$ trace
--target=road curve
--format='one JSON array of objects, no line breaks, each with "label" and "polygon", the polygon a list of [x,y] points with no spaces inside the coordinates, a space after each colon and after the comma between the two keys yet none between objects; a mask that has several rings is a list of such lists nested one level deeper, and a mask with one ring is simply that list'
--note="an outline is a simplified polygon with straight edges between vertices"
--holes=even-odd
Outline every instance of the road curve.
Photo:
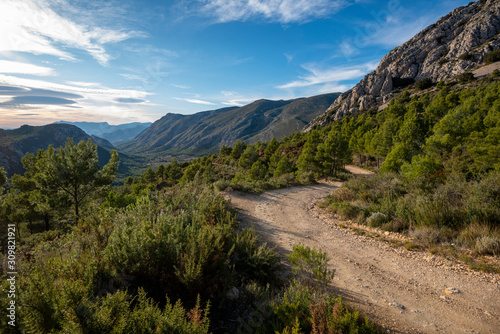
[{"label": "road curve", "polygon": [[[300,243],[321,249],[329,254],[331,267],[335,269],[334,288],[344,299],[393,333],[500,333],[500,275],[488,275],[469,271],[450,260],[430,261],[433,255],[423,252],[412,252],[402,248],[396,248],[372,238],[362,236],[334,224],[333,219],[320,212],[314,207],[314,203],[341,186],[340,182],[327,182],[313,185],[274,190],[258,195],[230,192],[224,194],[239,211],[239,218],[244,227],[254,225],[256,231],[269,243],[276,246],[281,255],[289,253],[293,245]],[[372,173],[351,167],[352,171],[358,174]],[[454,293],[447,294],[445,289],[455,287]]]}]

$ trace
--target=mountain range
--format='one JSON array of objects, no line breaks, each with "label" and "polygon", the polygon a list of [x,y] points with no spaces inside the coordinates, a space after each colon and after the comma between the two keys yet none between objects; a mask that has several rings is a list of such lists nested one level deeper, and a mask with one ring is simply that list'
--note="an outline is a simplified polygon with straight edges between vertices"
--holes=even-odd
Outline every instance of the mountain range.
[{"label": "mountain range", "polygon": [[8,176],[10,176],[16,173],[23,174],[24,170],[20,159],[28,153],[36,154],[38,149],[46,149],[50,144],[56,148],[63,146],[66,142],[68,137],[72,138],[76,144],[81,141],[90,139],[98,145],[99,161],[105,161],[109,160],[110,155],[109,151],[115,147],[107,140],[94,136],[90,136],[79,128],[73,125],[63,124],[51,124],[43,126],[34,126],[24,125],[17,129],[9,130],[0,129],[0,166],[4,166]]},{"label": "mountain range", "polygon": [[75,142],[91,139],[99,145],[100,153],[105,154],[116,146],[124,160],[139,161],[145,157],[156,158],[182,154],[190,156],[215,153],[224,145],[233,146],[239,139],[248,143],[271,140],[272,136],[279,140],[296,132],[326,125],[330,122],[362,110],[380,110],[404,88],[426,79],[431,87],[439,81],[453,80],[456,76],[475,70],[486,61],[500,61],[500,0],[481,0],[456,9],[419,33],[407,42],[397,47],[384,56],[376,70],[368,74],[353,88],[347,92],[327,94],[305,98],[275,101],[262,99],[241,107],[230,107],[187,115],[169,113],[153,123],[133,123],[116,126],[107,123],[67,122],[37,127],[26,126],[13,130],[0,130],[0,165],[4,166],[9,175],[22,172],[21,157],[28,152],[35,153],[38,148],[45,148],[50,144],[56,147],[64,145],[67,137],[73,137]]},{"label": "mountain range", "polygon": [[96,136],[107,140],[113,144],[116,145],[122,142],[132,139],[152,124],[150,122],[146,123],[142,123],[138,122],[122,124],[118,125],[111,125],[106,122],[74,122],[60,121],[55,124],[68,124],[76,126],[81,129],[88,134],[92,136]]},{"label": "mountain range", "polygon": [[222,145],[233,146],[239,139],[248,143],[260,141],[267,141],[273,138],[280,139],[299,131],[327,108],[341,93],[332,93],[306,98],[274,101],[262,99],[241,107],[232,107],[196,113],[191,115],[168,114],[158,120],[132,140],[119,146],[121,150],[131,153],[179,153],[195,155],[218,152]]}]

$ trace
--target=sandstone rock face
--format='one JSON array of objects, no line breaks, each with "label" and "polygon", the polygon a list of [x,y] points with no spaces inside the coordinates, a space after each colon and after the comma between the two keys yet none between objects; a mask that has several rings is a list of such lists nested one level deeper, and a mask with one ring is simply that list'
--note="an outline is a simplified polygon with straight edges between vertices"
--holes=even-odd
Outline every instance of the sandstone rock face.
[{"label": "sandstone rock face", "polygon": [[481,0],[456,9],[419,33],[407,42],[389,52],[381,61],[377,69],[363,78],[355,87],[339,96],[326,112],[317,118],[306,127],[305,132],[315,125],[321,126],[355,111],[369,109],[378,104],[387,102],[394,96],[390,94],[397,86],[403,82],[417,81],[424,78],[430,78],[435,82],[447,79],[472,69],[483,62],[483,58],[487,53],[500,48],[500,0]]}]

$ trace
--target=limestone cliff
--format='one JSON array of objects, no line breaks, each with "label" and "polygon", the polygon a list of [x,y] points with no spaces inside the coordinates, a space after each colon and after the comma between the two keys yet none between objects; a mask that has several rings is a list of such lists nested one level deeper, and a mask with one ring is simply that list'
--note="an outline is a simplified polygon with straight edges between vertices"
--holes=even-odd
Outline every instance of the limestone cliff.
[{"label": "limestone cliff", "polygon": [[390,93],[396,89],[424,78],[429,78],[435,83],[455,76],[470,70],[481,64],[485,55],[492,51],[500,48],[500,0],[481,0],[462,7],[457,8],[434,24],[426,28],[404,44],[394,49],[384,56],[376,70],[367,75],[352,89],[342,94],[328,109],[324,114],[318,117],[305,128],[306,131],[316,125],[322,126],[347,114],[353,113],[359,110],[365,110],[388,101],[395,95]]}]

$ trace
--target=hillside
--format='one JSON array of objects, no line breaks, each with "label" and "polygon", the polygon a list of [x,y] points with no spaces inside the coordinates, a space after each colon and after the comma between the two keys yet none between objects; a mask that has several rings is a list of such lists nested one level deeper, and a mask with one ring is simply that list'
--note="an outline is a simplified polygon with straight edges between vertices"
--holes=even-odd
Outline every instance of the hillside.
[{"label": "hillside", "polygon": [[273,137],[280,139],[299,131],[333,102],[339,94],[334,93],[319,96],[283,101],[259,100],[242,107],[234,107],[202,112],[191,115],[168,114],[157,121],[131,141],[120,146],[125,152],[144,153],[181,153],[196,154],[217,152],[224,145],[232,146],[239,140],[251,143],[259,141],[268,141]]},{"label": "hillside", "polygon": [[67,124],[74,125],[81,129],[85,132],[90,135],[94,135],[107,140],[115,145],[128,140],[132,139],[152,124],[150,123],[142,123],[138,122],[115,125],[111,125],[106,122],[74,122],[60,121],[55,124]]},{"label": "hillside", "polygon": [[4,166],[8,176],[10,176],[16,173],[21,174],[25,173],[20,159],[27,153],[31,153],[36,154],[38,149],[46,149],[50,144],[56,148],[64,145],[68,137],[73,138],[74,142],[77,143],[82,140],[86,141],[90,139],[98,145],[99,160],[105,163],[109,160],[110,155],[109,151],[114,149],[113,145],[106,140],[94,136],[90,136],[77,127],[72,125],[60,124],[52,124],[44,126],[31,126],[25,125],[17,129],[11,130],[0,130],[0,166]]},{"label": "hillside", "polygon": [[397,90],[423,79],[428,78],[434,83],[451,78],[475,68],[483,63],[487,55],[500,48],[500,0],[481,0],[456,9],[419,33],[407,42],[397,47],[384,56],[376,70],[367,75],[352,89],[340,95],[338,99],[320,116],[305,129],[308,130],[317,125],[323,126],[332,120],[336,120],[360,110],[367,110],[375,106],[386,103],[397,95]]}]

